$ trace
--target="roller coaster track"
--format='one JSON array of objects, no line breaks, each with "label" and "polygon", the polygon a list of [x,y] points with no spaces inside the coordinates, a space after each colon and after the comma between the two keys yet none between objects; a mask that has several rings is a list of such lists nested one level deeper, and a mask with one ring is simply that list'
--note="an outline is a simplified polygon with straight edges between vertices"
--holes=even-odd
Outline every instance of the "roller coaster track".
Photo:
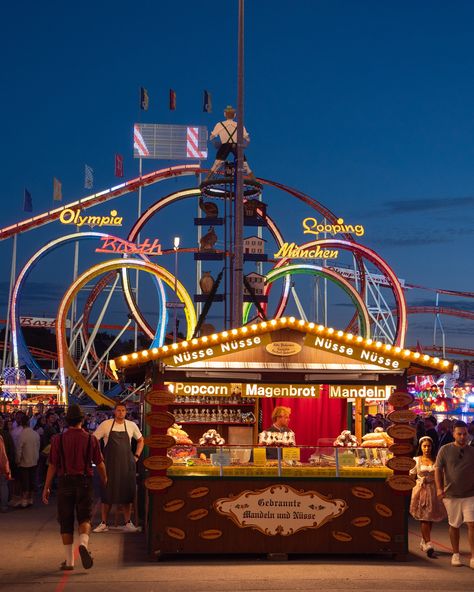
[{"label": "roller coaster track", "polygon": [[63,212],[68,209],[77,210],[84,210],[99,204],[137,190],[141,187],[145,187],[166,179],[186,175],[197,175],[201,170],[198,164],[191,164],[189,165],[180,165],[158,170],[97,193],[91,195],[84,198],[61,206],[4,228],[0,229],[0,241],[11,237],[17,234],[23,233],[58,220]]}]

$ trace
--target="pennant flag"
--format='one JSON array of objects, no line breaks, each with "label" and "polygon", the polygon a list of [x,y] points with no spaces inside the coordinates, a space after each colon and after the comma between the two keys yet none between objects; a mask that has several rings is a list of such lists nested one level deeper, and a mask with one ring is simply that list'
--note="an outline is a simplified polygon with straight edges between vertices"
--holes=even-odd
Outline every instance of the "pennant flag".
[{"label": "pennant flag", "polygon": [[121,178],[124,176],[123,163],[123,156],[119,154],[115,154],[115,176]]},{"label": "pennant flag", "polygon": [[62,201],[62,185],[61,181],[54,177],[53,180],[53,200],[56,201]]},{"label": "pennant flag", "polygon": [[170,89],[169,94],[169,109],[173,111],[176,110],[176,92],[172,89]]},{"label": "pennant flag", "polygon": [[203,111],[203,112],[212,113],[212,98],[210,93],[206,90],[204,90]]},{"label": "pennant flag", "polygon": [[149,156],[149,151],[143,138],[138,124],[134,124],[134,147],[137,150],[140,157],[145,156]]},{"label": "pennant flag", "polygon": [[85,164],[84,189],[92,189],[93,185],[93,173],[94,173],[93,169],[89,165]]},{"label": "pennant flag", "polygon": [[31,212],[33,211],[32,202],[32,198],[30,193],[25,187],[24,192],[23,212]]},{"label": "pennant flag", "polygon": [[149,106],[149,98],[147,89],[141,86],[140,91],[140,106],[141,110],[147,111]]}]

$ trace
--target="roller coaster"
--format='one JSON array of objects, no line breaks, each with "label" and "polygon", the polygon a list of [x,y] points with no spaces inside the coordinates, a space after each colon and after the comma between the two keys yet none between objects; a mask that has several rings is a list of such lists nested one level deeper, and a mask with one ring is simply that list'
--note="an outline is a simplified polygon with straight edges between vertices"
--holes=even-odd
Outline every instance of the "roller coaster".
[{"label": "roller coaster", "polygon": [[[192,254],[195,261],[195,278],[179,281],[175,274],[143,255],[116,254],[115,258],[95,264],[80,273],[59,302],[56,328],[57,354],[28,346],[20,322],[22,298],[29,276],[39,261],[66,245],[87,241],[94,243],[112,235],[102,230],[71,233],[47,242],[31,256],[15,278],[10,298],[11,350],[11,365],[16,368],[27,367],[35,379],[52,378],[38,362],[39,358],[57,360],[58,366],[53,378],[59,380],[65,393],[89,396],[97,404],[111,405],[114,401],[107,394],[106,384],[110,391],[112,376],[107,370],[108,354],[134,322],[143,337],[149,340],[150,348],[163,345],[167,331],[169,305],[183,308],[186,325],[184,336],[190,340],[201,327],[211,306],[218,310],[219,294],[213,293],[212,298],[197,287],[193,302],[192,286],[199,283],[202,261],[223,263],[226,270],[233,238],[228,235],[226,218],[230,215],[226,199],[232,199],[232,190],[216,196],[199,186],[171,192],[153,202],[134,222],[126,238],[127,243],[136,243],[148,224],[163,224],[165,210],[180,202],[192,204],[216,201],[225,211],[221,219],[216,215],[194,219],[199,246],[185,245],[179,249],[180,255]],[[407,288],[428,289],[412,284],[402,284],[392,269],[378,253],[359,243],[353,233],[339,232],[337,237],[325,236],[299,245],[300,250],[320,249],[336,251],[346,257],[352,275],[349,279],[339,268],[323,260],[320,265],[307,261],[303,263],[290,255],[279,258],[248,256],[246,265],[265,280],[261,295],[246,285],[248,296],[244,306],[244,321],[249,322],[258,317],[277,318],[284,315],[290,305],[296,308],[302,319],[317,321],[327,318],[327,285],[340,291],[353,309],[352,315],[342,328],[402,347],[405,343],[409,315],[423,314],[452,316],[474,321],[474,313],[444,306],[407,306],[405,296]],[[207,171],[194,163],[160,169],[1,229],[0,240],[5,240],[59,220],[67,210],[79,212],[171,179],[192,176],[198,177]],[[271,215],[263,201],[263,191],[284,194],[284,200],[272,197],[272,207],[288,203],[288,197],[296,199],[308,209],[308,215],[318,214],[324,221],[336,225],[341,219],[319,201],[304,193],[279,182],[258,178],[255,186],[261,188],[245,198],[245,202],[254,201],[254,216],[248,223],[258,228],[258,236],[277,254],[288,242],[277,222],[283,214]],[[157,321],[153,326],[139,307],[129,274],[130,270],[151,275],[157,299]],[[119,283],[129,314],[127,322],[121,325],[106,323],[104,319]],[[116,328],[114,340],[105,353],[97,354],[94,343],[98,331],[103,324]],[[215,249],[202,250],[202,227],[216,227],[223,226],[224,236]],[[81,314],[73,316],[73,326],[68,331],[66,322],[77,303],[78,294],[94,280]],[[444,295],[473,298],[474,293],[440,289],[432,291]],[[474,350],[446,347],[445,352],[474,357]],[[95,320],[91,321],[93,309],[106,294],[105,303]],[[224,278],[224,293],[220,301],[226,301],[232,288]],[[271,294],[277,285],[281,288],[277,296]],[[217,314],[226,323],[226,312]],[[172,254],[174,249],[166,249],[163,254]],[[217,213],[218,205],[209,209]]]}]

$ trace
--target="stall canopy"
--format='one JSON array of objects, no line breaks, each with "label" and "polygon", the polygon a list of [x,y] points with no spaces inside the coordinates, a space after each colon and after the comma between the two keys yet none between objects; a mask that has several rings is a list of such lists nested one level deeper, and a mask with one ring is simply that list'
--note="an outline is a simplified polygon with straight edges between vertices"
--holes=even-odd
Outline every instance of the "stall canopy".
[{"label": "stall canopy", "polygon": [[[126,374],[134,367],[155,362],[166,381],[195,382],[238,382],[257,385],[371,385],[394,385],[400,388],[406,375],[453,371],[451,362],[377,341],[290,317],[272,320],[161,347],[121,356],[111,361],[111,369],[116,374]],[[260,397],[265,423],[276,403],[292,407],[292,427],[296,433],[305,434],[306,443],[300,440],[299,444],[314,444],[321,435],[332,438],[337,436],[346,424],[346,400],[342,397],[332,397],[322,389],[312,395],[284,398],[275,397],[264,390],[257,392],[253,386],[255,395]]]}]

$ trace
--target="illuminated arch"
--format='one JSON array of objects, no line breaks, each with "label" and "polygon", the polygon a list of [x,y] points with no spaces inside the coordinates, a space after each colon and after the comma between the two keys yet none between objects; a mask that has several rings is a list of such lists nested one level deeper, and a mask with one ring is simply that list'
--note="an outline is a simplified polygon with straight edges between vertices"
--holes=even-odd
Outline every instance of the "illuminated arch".
[{"label": "illuminated arch", "polygon": [[63,389],[63,396],[67,397],[66,380],[66,375],[70,376],[87,395],[98,404],[113,405],[113,400],[102,394],[89,383],[85,379],[76,367],[67,347],[66,330],[66,320],[71,305],[78,292],[90,281],[102,274],[121,269],[124,267],[149,273],[162,280],[173,289],[176,284],[176,294],[178,298],[184,305],[184,310],[187,321],[187,339],[191,339],[197,322],[195,310],[191,298],[182,284],[169,272],[164,268],[148,261],[132,260],[111,260],[93,266],[81,274],[68,289],[62,299],[59,308],[57,318],[57,330],[56,334],[58,354],[58,362],[60,374],[60,383]]},{"label": "illuminated arch", "polygon": [[[304,274],[315,275],[327,278],[343,289],[350,298],[355,306],[357,310],[361,325],[361,333],[365,338],[369,337],[370,327],[370,318],[365,304],[359,293],[347,280],[331,269],[318,266],[311,264],[291,264],[272,269],[266,276],[266,284],[268,285],[283,277],[288,277],[291,275]],[[244,304],[243,323],[247,323],[250,309],[253,303],[249,302]]]}]

